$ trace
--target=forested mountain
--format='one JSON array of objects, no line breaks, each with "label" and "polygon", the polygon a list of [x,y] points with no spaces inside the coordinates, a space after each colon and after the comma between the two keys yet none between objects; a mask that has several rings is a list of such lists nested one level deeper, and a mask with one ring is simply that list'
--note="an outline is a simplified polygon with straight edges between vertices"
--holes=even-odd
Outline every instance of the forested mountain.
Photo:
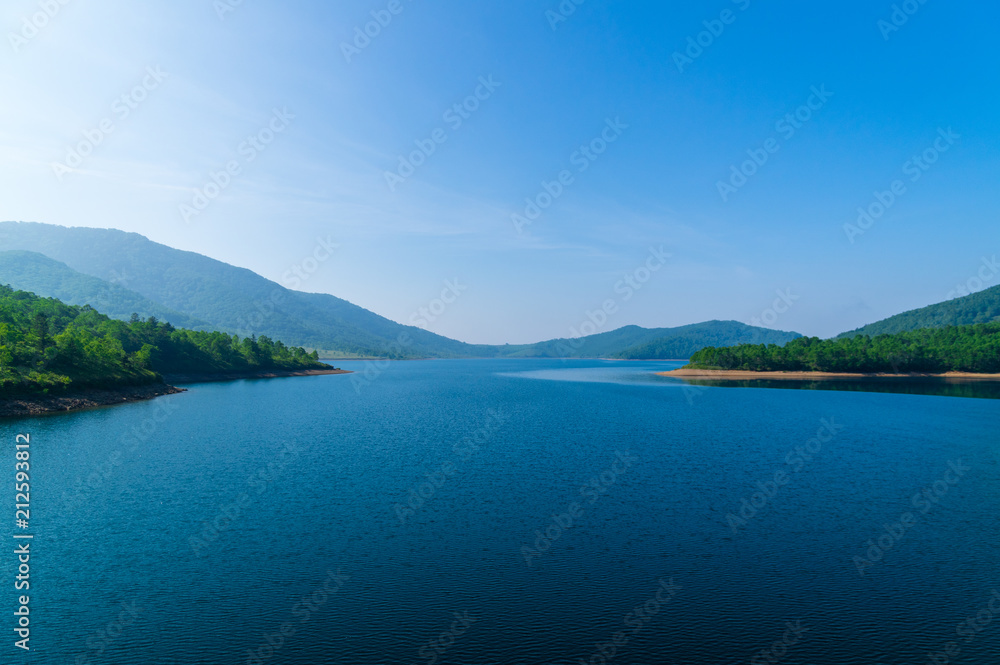
[{"label": "forested mountain", "polygon": [[505,355],[518,358],[610,358],[624,349],[655,338],[663,333],[664,329],[647,329],[636,326],[627,326],[611,331],[573,339],[561,338],[527,345],[511,346]]},{"label": "forested mountain", "polygon": [[645,329],[633,325],[575,340],[559,339],[534,344],[493,346],[466,344],[415,327],[401,325],[334,296],[293,291],[252,272],[198,254],[177,250],[151,241],[141,235],[108,229],[71,228],[34,223],[0,222],[0,250],[10,250],[0,257],[0,283],[108,310],[117,318],[127,318],[133,311],[196,329],[217,330],[241,336],[262,335],[329,353],[329,357],[368,356],[402,358],[434,357],[443,358],[480,357],[681,358],[709,344],[782,343],[799,335],[751,327],[735,322],[711,322],[675,328]]},{"label": "forested mountain", "polygon": [[861,335],[872,336],[910,331],[926,328],[967,325],[992,322],[1000,319],[1000,285],[969,295],[915,310],[908,311],[841,335],[840,338]]},{"label": "forested mountain", "polygon": [[666,331],[652,331],[662,333],[651,340],[636,345],[614,355],[615,358],[628,359],[685,359],[706,346],[729,346],[739,344],[784,344],[802,336],[798,333],[778,331],[750,326],[734,321],[712,321],[703,323],[685,326]]},{"label": "forested mountain", "polygon": [[162,382],[160,374],[175,373],[207,374],[285,369],[329,369],[301,348],[291,348],[265,337],[239,339],[226,334],[182,330],[154,319],[142,320],[137,317],[128,322],[111,319],[89,307],[70,306],[59,301],[0,286],[0,397],[42,392],[56,393],[79,388],[112,388]]},{"label": "forested mountain", "polygon": [[671,359],[687,358],[696,351],[708,345],[717,345],[721,346],[744,343],[784,343],[801,336],[799,334],[752,327],[735,321],[711,321],[682,327],[649,329],[636,326],[628,326],[611,331],[575,339],[559,339],[518,347],[510,347],[508,357],[533,358],[604,358],[638,360]]},{"label": "forested mountain", "polygon": [[[295,344],[343,354],[400,357],[449,357],[478,355],[475,347],[414,327],[401,325],[334,296],[293,291],[251,272],[195,253],[177,250],[151,241],[141,235],[114,230],[64,227],[43,224],[0,222],[0,248],[38,252],[63,263],[77,271],[104,280],[116,279],[118,284],[154,302],[204,322],[212,328],[242,336],[265,335]],[[410,343],[399,344],[400,336],[405,334]]]},{"label": "forested mountain", "polygon": [[809,371],[855,373],[940,373],[947,372],[1000,373],[1000,323],[924,329],[874,337],[858,336],[829,340],[814,338],[799,338],[782,347],[775,345],[742,345],[726,348],[705,348],[692,355],[689,368],[760,371]]},{"label": "forested mountain", "polygon": [[65,264],[38,253],[14,250],[10,251],[0,251],[0,285],[8,285],[44,297],[55,298],[69,305],[88,305],[112,318],[126,320],[136,313],[142,318],[154,317],[179,327],[201,329],[208,327],[206,323],[152,301],[117,284],[87,275],[74,270]]}]

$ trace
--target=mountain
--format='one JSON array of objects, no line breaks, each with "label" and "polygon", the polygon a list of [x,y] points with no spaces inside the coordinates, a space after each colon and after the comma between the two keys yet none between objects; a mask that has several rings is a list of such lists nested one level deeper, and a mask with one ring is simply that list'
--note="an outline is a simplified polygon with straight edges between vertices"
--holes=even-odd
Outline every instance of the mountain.
[{"label": "mountain", "polygon": [[510,357],[529,358],[611,358],[635,360],[640,359],[680,359],[688,357],[705,346],[725,346],[745,343],[782,344],[802,336],[797,333],[784,332],[752,327],[735,321],[713,321],[674,328],[646,329],[635,325],[576,339],[558,339],[520,347],[506,354]]},{"label": "mountain", "polygon": [[178,250],[150,241],[138,234],[106,229],[72,228],[33,223],[0,222],[0,237],[4,249],[37,252],[67,265],[75,271],[104,280],[113,279],[120,285],[149,300],[208,324],[215,329],[244,336],[264,335],[296,345],[319,349],[337,355],[409,357],[470,357],[488,351],[414,327],[400,325],[334,296],[293,291],[249,271],[191,252]]},{"label": "mountain", "polygon": [[152,317],[169,322],[176,326],[191,329],[204,329],[208,327],[205,322],[165,307],[121,286],[76,271],[65,264],[38,253],[14,250],[0,252],[0,285],[10,285],[17,289],[30,292],[46,298],[54,298],[70,305],[89,305],[111,318],[126,320],[134,313],[145,319]]},{"label": "mountain", "polygon": [[626,348],[654,338],[666,329],[647,329],[632,325],[606,332],[573,339],[562,338],[526,345],[511,347],[505,355],[516,358],[609,358]]},{"label": "mountain", "polygon": [[559,339],[534,344],[494,346],[465,344],[416,327],[399,324],[335,296],[293,291],[254,273],[195,253],[175,249],[153,242],[138,234],[106,229],[72,228],[35,223],[2,222],[0,230],[0,274],[0,283],[78,304],[88,304],[117,318],[127,318],[133,311],[186,327],[216,330],[245,337],[265,335],[292,345],[321,350],[328,357],[454,358],[469,357],[503,357],[526,358],[571,357],[682,358],[705,346],[747,343],[783,343],[800,335],[747,326],[741,323],[716,321],[677,328],[646,329],[633,325],[575,340]]},{"label": "mountain", "polygon": [[838,338],[866,335],[873,337],[882,334],[893,334],[927,328],[936,328],[987,323],[1000,320],[1000,285],[970,295],[899,314],[850,332],[841,334]]},{"label": "mountain", "polygon": [[705,323],[689,325],[673,329],[668,334],[657,337],[650,341],[630,347],[613,357],[624,359],[686,359],[707,346],[719,347],[732,346],[740,344],[769,345],[783,345],[802,336],[793,332],[786,332],[754,327],[735,321],[711,321]]}]

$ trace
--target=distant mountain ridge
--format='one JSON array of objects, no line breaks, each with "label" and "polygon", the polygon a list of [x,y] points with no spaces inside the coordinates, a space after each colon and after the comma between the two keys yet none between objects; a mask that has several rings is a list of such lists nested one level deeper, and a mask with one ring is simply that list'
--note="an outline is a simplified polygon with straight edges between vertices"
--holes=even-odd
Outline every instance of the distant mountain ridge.
[{"label": "distant mountain ridge", "polygon": [[144,316],[155,316],[177,325],[203,330],[216,330],[242,336],[264,335],[291,345],[313,348],[335,357],[453,358],[488,357],[539,358],[566,357],[638,358],[647,353],[649,359],[684,357],[705,346],[747,343],[782,344],[801,335],[753,327],[733,321],[715,321],[674,328],[645,329],[634,325],[573,340],[563,339],[524,345],[477,345],[461,342],[412,326],[399,324],[335,296],[292,291],[255,273],[195,253],[170,248],[137,234],[120,231],[19,222],[2,222],[0,230],[0,270],[0,283],[80,305],[89,304],[115,318],[128,318],[130,308]]},{"label": "distant mountain ridge", "polygon": [[[473,347],[411,326],[403,326],[333,296],[292,291],[252,272],[204,256],[155,243],[138,234],[115,230],[57,226],[33,223],[0,223],[3,248],[36,252],[63,263],[81,273],[104,280],[115,278],[117,283],[151,301],[207,323],[212,328],[242,336],[265,335],[285,342],[345,355],[409,357],[425,356],[450,357],[473,355]],[[398,341],[403,333],[410,342],[400,352]]]},{"label": "distant mountain ridge", "polygon": [[737,343],[742,344],[782,345],[803,336],[797,333],[778,331],[746,325],[735,321],[711,321],[703,323],[674,328],[669,334],[656,337],[646,342],[631,347],[615,355],[615,358],[632,360],[647,359],[686,359],[707,346],[732,346],[734,339],[746,340]]},{"label": "distant mountain ridge", "polygon": [[575,339],[557,339],[524,346],[506,355],[511,357],[528,358],[601,358],[634,360],[683,359],[706,346],[723,346],[740,343],[769,344],[782,344],[802,336],[797,333],[758,328],[734,321],[711,321],[672,328],[649,329],[631,325],[615,330]]}]

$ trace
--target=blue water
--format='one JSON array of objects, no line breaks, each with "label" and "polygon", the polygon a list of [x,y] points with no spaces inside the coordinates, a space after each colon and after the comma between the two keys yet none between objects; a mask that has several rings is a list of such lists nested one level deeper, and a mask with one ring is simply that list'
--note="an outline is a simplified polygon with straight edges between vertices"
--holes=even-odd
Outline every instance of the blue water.
[{"label": "blue water", "polygon": [[[1000,600],[990,600],[1000,583],[1000,401],[900,394],[688,387],[652,374],[679,364],[541,360],[342,363],[358,374],[194,385],[189,392],[145,403],[1,424],[8,511],[13,516],[14,434],[31,433],[31,660],[14,648],[13,519],[0,533],[8,542],[0,561],[4,581],[2,662],[159,664],[202,663],[504,663],[748,663],[764,649],[771,661],[791,664],[922,663],[954,641],[961,652],[950,662],[1000,663]],[[980,623],[956,635],[958,624],[979,613]]]}]

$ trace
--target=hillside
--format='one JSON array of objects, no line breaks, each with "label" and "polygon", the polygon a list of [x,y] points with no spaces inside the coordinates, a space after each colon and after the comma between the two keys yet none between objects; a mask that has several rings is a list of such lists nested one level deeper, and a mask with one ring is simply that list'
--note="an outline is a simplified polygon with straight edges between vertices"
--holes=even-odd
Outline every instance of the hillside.
[{"label": "hillside", "polygon": [[0,286],[0,397],[8,398],[36,393],[52,394],[81,389],[114,388],[162,383],[161,374],[197,374],[202,375],[281,370],[331,369],[300,348],[291,348],[265,337],[241,340],[223,333],[200,332],[177,329],[154,319],[125,322],[109,318],[89,307],[71,306],[56,300]]},{"label": "hillside", "polygon": [[[140,235],[114,230],[64,227],[33,223],[0,222],[5,249],[37,252],[61,262],[81,273],[104,280],[116,277],[120,285],[156,303],[206,323],[209,327],[241,336],[264,335],[339,354],[400,357],[451,357],[476,355],[476,348],[414,327],[400,325],[334,296],[291,291],[250,271],[191,252],[181,251],[153,242]],[[413,342],[400,348],[397,340],[404,332]]]},{"label": "hillside", "polygon": [[868,325],[853,331],[841,334],[838,338],[851,337],[859,335],[877,336],[883,334],[892,334],[922,329],[987,323],[1000,320],[1000,285],[969,295],[915,310],[908,311]]},{"label": "hillside", "polygon": [[126,320],[136,313],[142,318],[154,317],[182,328],[199,329],[207,327],[206,323],[182,313],[169,309],[119,285],[77,272],[65,264],[34,252],[15,251],[0,251],[0,285],[6,285],[44,297],[57,299],[69,305],[88,305],[112,318]]},{"label": "hillside", "polygon": [[634,326],[626,326],[615,330],[574,339],[561,338],[527,345],[511,346],[505,356],[517,358],[609,358],[624,349],[657,336],[657,331]]},{"label": "hillside", "polygon": [[134,312],[196,329],[216,330],[245,337],[260,334],[299,346],[321,350],[330,357],[458,358],[481,357],[549,358],[553,357],[656,358],[685,357],[704,346],[746,343],[783,343],[799,335],[718,321],[673,328],[644,329],[633,325],[575,340],[559,339],[524,345],[491,346],[466,344],[411,326],[404,326],[334,296],[293,291],[252,272],[194,253],[173,249],[133,233],[105,229],[71,228],[34,223],[0,222],[0,236],[7,251],[0,255],[0,283],[108,311],[113,318],[126,319]]}]

